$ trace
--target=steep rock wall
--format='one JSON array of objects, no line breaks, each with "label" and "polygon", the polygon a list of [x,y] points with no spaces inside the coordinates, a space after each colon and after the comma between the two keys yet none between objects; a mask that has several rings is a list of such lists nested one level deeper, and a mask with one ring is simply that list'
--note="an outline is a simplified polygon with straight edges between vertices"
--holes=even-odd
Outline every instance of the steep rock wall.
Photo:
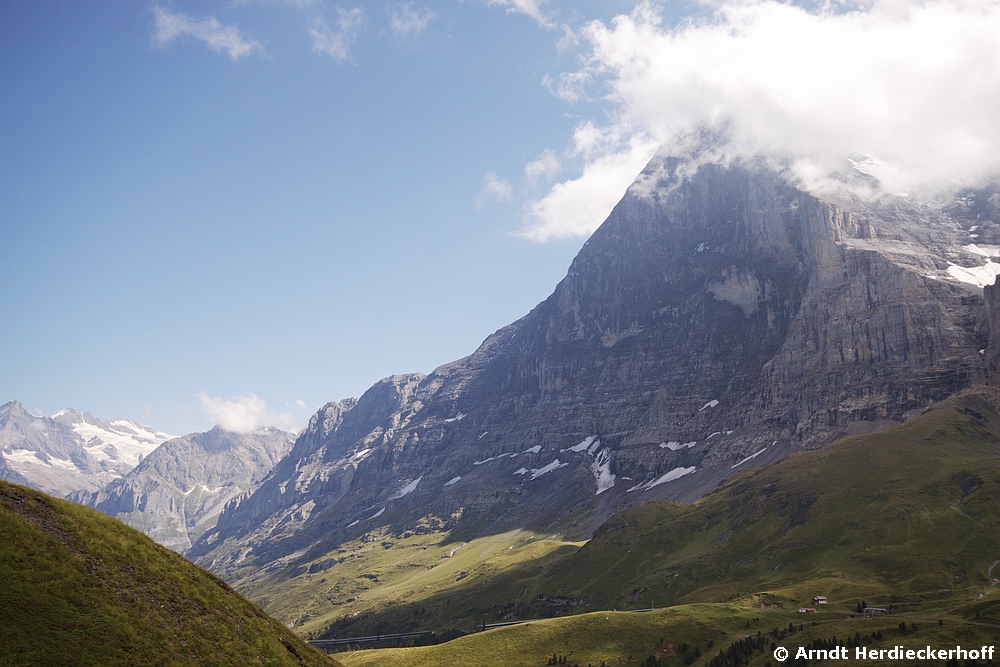
[{"label": "steep rock wall", "polygon": [[707,166],[688,178],[666,166],[653,187],[634,188],[582,249],[551,296],[523,318],[491,335],[471,356],[441,367],[430,375],[395,376],[378,383],[356,403],[316,419],[289,455],[250,497],[225,512],[216,528],[188,553],[201,564],[231,576],[241,567],[282,569],[379,525],[410,526],[429,515],[471,534],[517,526],[586,534],[614,510],[656,498],[694,499],[744,466],[772,462],[799,448],[819,445],[841,434],[882,428],[984,378],[987,331],[981,290],[955,282],[947,271],[953,263],[977,261],[962,249],[968,231],[936,207],[897,198],[888,201],[820,200],[788,184],[778,173],[757,165]]}]

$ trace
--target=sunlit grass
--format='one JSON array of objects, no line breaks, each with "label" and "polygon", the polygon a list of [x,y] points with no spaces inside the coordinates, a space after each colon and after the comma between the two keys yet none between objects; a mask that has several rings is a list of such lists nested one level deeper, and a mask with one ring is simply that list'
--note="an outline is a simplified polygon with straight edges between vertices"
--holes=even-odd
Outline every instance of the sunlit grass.
[{"label": "sunlit grass", "polygon": [[[971,619],[974,604],[982,622],[998,623],[998,607],[988,603],[1000,592],[987,578],[987,567],[1000,556],[1000,418],[989,403],[976,395],[944,404],[897,429],[843,440],[820,450],[799,453],[767,469],[746,472],[694,504],[662,502],[636,507],[612,517],[587,544],[566,543],[527,533],[511,533],[475,540],[444,559],[458,545],[443,534],[396,540],[380,552],[373,544],[351,544],[360,554],[354,570],[338,565],[325,573],[326,586],[356,585],[356,597],[317,614],[296,629],[338,637],[378,632],[455,628],[469,633],[478,623],[694,603],[728,603],[727,609],[750,608],[769,613],[793,612],[819,594],[831,599],[824,611],[847,619],[860,599],[910,615],[942,615],[956,622]],[[298,576],[281,584],[306,588],[317,582],[314,574],[310,582]],[[285,603],[292,609],[298,593],[290,587]],[[376,579],[357,579],[364,573],[376,575]]]},{"label": "sunlit grass", "polygon": [[222,581],[123,524],[96,511],[0,481],[0,664],[21,665],[335,665],[256,607],[239,596]]}]

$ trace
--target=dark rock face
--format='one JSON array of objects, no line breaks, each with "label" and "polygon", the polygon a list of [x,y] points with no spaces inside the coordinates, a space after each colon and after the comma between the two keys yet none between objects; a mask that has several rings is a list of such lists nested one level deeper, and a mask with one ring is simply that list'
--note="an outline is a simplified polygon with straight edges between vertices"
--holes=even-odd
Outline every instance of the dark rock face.
[{"label": "dark rock face", "polygon": [[689,178],[674,172],[668,161],[635,186],[580,252],[553,294],[525,317],[493,334],[470,356],[423,375],[396,376],[380,381],[358,400],[330,404],[318,413],[289,455],[246,500],[228,510],[187,554],[204,566],[233,578],[238,567],[253,565],[265,573],[293,565],[378,525],[410,526],[427,514],[470,534],[513,527],[586,534],[614,510],[657,498],[694,499],[744,467],[774,461],[801,447],[818,446],[842,434],[883,428],[985,378],[988,329],[981,288],[955,279],[954,265],[975,268],[985,262],[968,251],[970,221],[957,220],[940,209],[898,197],[870,204],[845,198],[820,200],[787,184],[777,173],[756,165],[706,166]]}]

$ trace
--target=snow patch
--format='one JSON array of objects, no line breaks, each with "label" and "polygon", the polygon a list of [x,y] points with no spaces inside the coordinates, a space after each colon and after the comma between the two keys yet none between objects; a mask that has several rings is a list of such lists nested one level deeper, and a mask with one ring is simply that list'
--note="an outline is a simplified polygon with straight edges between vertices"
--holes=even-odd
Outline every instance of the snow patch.
[{"label": "snow patch", "polygon": [[384,506],[383,508],[367,519],[369,520],[374,519],[380,516],[384,513],[386,508]]},{"label": "snow patch", "polygon": [[205,493],[212,495],[221,491],[226,487],[218,486],[213,489],[209,488],[203,484],[196,484],[183,493],[186,496],[190,496],[195,490],[201,489]]},{"label": "snow patch", "polygon": [[389,500],[401,498],[415,491],[418,485],[422,479],[422,475],[405,486],[399,491],[395,494],[390,497]]},{"label": "snow patch", "polygon": [[354,453],[349,460],[352,462],[359,462],[365,459],[372,452],[372,448],[367,448]]},{"label": "snow patch", "polygon": [[467,416],[465,413],[460,412],[456,417],[450,418],[444,420],[445,423],[449,423],[461,420],[462,419]]},{"label": "snow patch", "polygon": [[598,488],[595,495],[599,495],[610,488],[614,487],[616,475],[610,472],[611,456],[611,448],[604,448],[597,456],[591,465],[590,469],[595,478]]},{"label": "snow patch", "polygon": [[562,467],[568,466],[568,463],[561,463],[558,458],[540,469],[531,469],[531,481],[541,476]]},{"label": "snow patch", "polygon": [[514,454],[508,453],[504,453],[497,456],[487,458],[479,461],[473,462],[473,465],[481,465],[505,457],[514,456]]},{"label": "snow patch", "polygon": [[540,445],[536,445],[532,447],[521,452],[522,454],[533,453],[537,454],[541,451],[541,447]]},{"label": "snow patch", "polygon": [[354,526],[360,523],[360,519],[354,521],[346,526],[349,528]]},{"label": "snow patch", "polygon": [[[72,425],[73,430],[84,442],[84,449],[98,461],[125,462],[133,467],[139,464],[142,458],[150,453],[164,442],[175,437],[162,433],[154,433],[126,420],[117,420],[108,424],[115,425],[115,429],[108,429],[101,426],[84,422],[77,422]],[[112,445],[113,451],[118,456],[113,456],[107,450],[107,445]]]},{"label": "snow patch", "polygon": [[456,476],[451,479],[442,486],[446,486],[444,487],[450,486],[455,484],[463,478],[460,476]]},{"label": "snow patch", "polygon": [[768,448],[766,447],[748,456],[732,466],[731,465],[731,469],[734,469],[739,466],[751,460],[763,452]]},{"label": "snow patch", "polygon": [[50,465],[49,463],[41,459],[35,451],[23,449],[17,449],[3,455],[8,462],[37,464]]},{"label": "snow patch", "polygon": [[596,435],[590,436],[578,444],[567,449],[561,450],[561,452],[570,451],[578,453],[587,450],[596,443],[599,445],[599,436]]},{"label": "snow patch", "polygon": [[[962,247],[962,249],[970,253],[985,257],[1000,257],[1000,246],[990,245],[969,244]],[[974,225],[969,231],[974,231],[980,227]]]},{"label": "snow patch", "polygon": [[672,451],[677,451],[686,448],[690,448],[696,445],[697,441],[682,443],[675,441],[670,442],[662,443],[658,447],[669,449]]},{"label": "snow patch", "polygon": [[644,484],[637,485],[629,489],[628,492],[639,490],[648,490],[656,486],[673,481],[696,471],[696,467],[693,466],[689,467],[679,467],[675,468],[661,476]]},{"label": "snow patch", "polygon": [[965,268],[949,262],[948,273],[950,277],[960,282],[973,285],[980,287],[984,287],[993,284],[1000,273],[1000,263],[996,263],[992,259],[988,259],[986,263],[980,267]]},{"label": "snow patch", "polygon": [[77,473],[81,472],[77,467],[72,461],[62,459],[54,458],[50,458],[48,464],[53,467],[56,467],[77,472]]},{"label": "snow patch", "polygon": [[697,411],[700,412],[704,410],[709,408],[713,408],[720,404],[717,399],[713,399],[705,404],[705,405]]},{"label": "snow patch", "polygon": [[522,467],[512,473],[515,475],[521,475],[526,474],[530,472],[529,470],[523,467]]}]

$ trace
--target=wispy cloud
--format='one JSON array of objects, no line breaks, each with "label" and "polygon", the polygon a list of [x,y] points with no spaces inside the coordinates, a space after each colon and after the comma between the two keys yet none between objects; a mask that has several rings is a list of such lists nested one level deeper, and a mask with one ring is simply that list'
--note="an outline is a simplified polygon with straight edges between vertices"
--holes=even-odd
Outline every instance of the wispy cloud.
[{"label": "wispy cloud", "polygon": [[483,185],[476,203],[477,208],[483,207],[487,200],[500,201],[510,201],[513,196],[513,189],[511,184],[507,179],[500,177],[495,173],[491,171],[485,174],[483,180]]},{"label": "wispy cloud", "polygon": [[338,12],[336,28],[331,28],[321,19],[316,19],[309,32],[312,39],[313,51],[325,54],[339,61],[347,61],[351,55],[351,48],[359,30],[365,20],[364,12],[360,7],[348,10],[340,8]]},{"label": "wispy cloud", "polygon": [[411,3],[397,4],[390,8],[390,28],[393,33],[400,36],[406,36],[420,33],[427,29],[430,23],[437,15],[429,8],[414,9]]},{"label": "wispy cloud", "polygon": [[232,0],[232,4],[237,6],[259,4],[263,5],[284,6],[288,6],[303,9],[318,5],[322,0]]},{"label": "wispy cloud", "polygon": [[157,5],[153,9],[155,21],[153,44],[159,47],[165,47],[178,38],[189,36],[203,42],[214,51],[228,54],[233,61],[256,53],[266,54],[266,50],[260,42],[247,38],[237,27],[222,25],[215,17],[197,18],[178,12],[173,12]]},{"label": "wispy cloud", "polygon": [[547,149],[537,159],[530,162],[524,168],[525,176],[530,183],[536,183],[542,181],[549,181],[554,178],[561,172],[563,167],[562,163],[553,150]]},{"label": "wispy cloud", "polygon": [[487,0],[487,5],[501,7],[505,9],[507,13],[516,13],[526,15],[533,19],[542,27],[551,29],[557,27],[554,22],[543,10],[543,6],[547,0]]},{"label": "wispy cloud", "polygon": [[245,396],[238,396],[227,399],[209,396],[204,392],[200,392],[197,396],[203,411],[212,423],[226,430],[241,433],[250,432],[265,426],[274,426],[287,430],[296,430],[298,427],[296,418],[291,413],[277,413],[268,409],[264,400],[251,393]]}]

